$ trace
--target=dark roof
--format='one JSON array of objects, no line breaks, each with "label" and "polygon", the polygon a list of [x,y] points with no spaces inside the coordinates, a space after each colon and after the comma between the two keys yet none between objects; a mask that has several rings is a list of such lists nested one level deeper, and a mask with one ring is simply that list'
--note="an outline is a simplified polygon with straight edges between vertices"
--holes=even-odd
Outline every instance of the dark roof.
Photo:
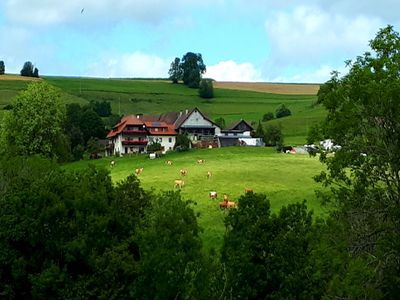
[{"label": "dark roof", "polygon": [[246,121],[242,119],[238,121],[234,123],[233,123],[223,130],[226,131],[239,131],[243,132],[244,131],[249,131],[247,130],[242,130],[238,129],[238,126],[242,123],[251,131],[255,129]]}]

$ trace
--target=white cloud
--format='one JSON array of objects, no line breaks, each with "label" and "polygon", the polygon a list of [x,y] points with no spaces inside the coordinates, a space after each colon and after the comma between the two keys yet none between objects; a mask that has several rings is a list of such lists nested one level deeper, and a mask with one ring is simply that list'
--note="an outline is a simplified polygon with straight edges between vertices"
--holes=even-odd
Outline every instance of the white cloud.
[{"label": "white cloud", "polygon": [[100,58],[98,62],[90,66],[86,72],[86,76],[105,77],[109,77],[150,78],[164,78],[168,77],[168,72],[172,59],[164,59],[154,55],[150,55],[137,51],[137,52],[120,55],[108,55]]},{"label": "white cloud", "polygon": [[317,7],[311,7],[299,6],[288,12],[279,11],[273,14],[271,18],[266,21],[265,26],[271,50],[265,70],[275,70],[267,76],[273,78],[281,78],[285,81],[308,82],[306,81],[319,82],[319,78],[323,79],[328,72],[328,65],[334,69],[343,68],[345,60],[353,58],[368,50],[368,43],[374,36],[378,28],[384,26],[379,18],[369,18],[362,16],[357,16],[350,18],[337,14],[329,14]]},{"label": "white cloud", "polygon": [[243,63],[239,64],[231,60],[227,60],[229,61],[224,61],[220,62],[216,65],[210,66],[207,67],[207,73],[202,77],[212,78],[218,81],[234,81],[251,82],[262,81],[261,76],[261,71],[257,70],[255,66],[250,63]]}]

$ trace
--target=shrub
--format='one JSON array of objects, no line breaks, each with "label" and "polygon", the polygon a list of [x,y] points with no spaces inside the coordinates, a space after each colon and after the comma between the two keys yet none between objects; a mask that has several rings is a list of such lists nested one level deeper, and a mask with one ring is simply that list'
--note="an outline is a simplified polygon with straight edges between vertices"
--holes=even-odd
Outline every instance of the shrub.
[{"label": "shrub", "polygon": [[291,111],[283,104],[282,104],[276,109],[275,116],[276,114],[276,118],[281,118],[286,116],[290,116],[291,115]]},{"label": "shrub", "polygon": [[150,152],[154,152],[162,150],[162,146],[161,144],[157,142],[154,142],[150,144],[147,147],[147,151]]},{"label": "shrub", "polygon": [[267,121],[274,119],[274,114],[271,112],[269,112],[265,114],[264,113],[262,121],[264,122]]},{"label": "shrub", "polygon": [[279,146],[283,145],[283,135],[281,129],[281,127],[277,125],[270,125],[266,127],[264,134],[264,141],[267,147],[268,146],[276,146],[281,147]]},{"label": "shrub", "polygon": [[199,92],[199,96],[203,98],[209,99],[214,97],[213,84],[211,80],[208,80],[204,79],[200,81]]}]

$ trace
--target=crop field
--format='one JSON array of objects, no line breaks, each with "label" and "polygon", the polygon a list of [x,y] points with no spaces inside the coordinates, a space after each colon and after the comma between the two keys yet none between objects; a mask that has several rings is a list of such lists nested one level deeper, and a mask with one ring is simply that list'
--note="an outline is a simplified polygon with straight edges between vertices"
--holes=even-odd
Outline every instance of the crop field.
[{"label": "crop field", "polygon": [[[145,155],[117,158],[115,167],[110,167],[111,157],[92,161],[84,161],[68,164],[63,167],[68,171],[79,170],[91,163],[99,167],[109,168],[114,183],[124,179],[129,175],[134,173],[135,168],[144,167],[144,172],[138,176],[142,185],[146,190],[163,191],[176,189],[174,185],[174,179],[182,179],[186,182],[181,191],[184,200],[193,200],[192,208],[199,214],[199,224],[203,229],[202,238],[204,242],[205,250],[221,246],[224,230],[223,219],[227,212],[220,209],[218,204],[223,198],[223,194],[228,194],[230,201],[236,201],[243,194],[246,187],[251,188],[257,193],[265,193],[270,200],[272,212],[277,212],[281,206],[300,201],[307,200],[308,208],[313,210],[315,215],[323,217],[328,210],[321,206],[315,195],[315,190],[322,188],[311,179],[321,171],[323,167],[316,157],[310,157],[304,153],[295,155],[278,153],[269,148],[230,147],[217,149],[203,149],[180,153],[170,153],[163,157],[151,160]],[[209,191],[215,191],[219,194],[217,200],[210,200]],[[179,172],[182,168],[188,171],[187,176],[181,176]],[[205,164],[198,164],[197,159],[205,159]],[[172,160],[173,164],[170,166],[166,164],[166,160]],[[212,172],[212,178],[207,178],[207,171]]]},{"label": "crop field", "polygon": [[[213,120],[220,117],[224,118],[227,125],[242,119],[253,123],[255,128],[266,112],[274,112],[279,105],[284,104],[291,110],[292,116],[262,123],[265,125],[277,123],[282,127],[286,145],[304,145],[309,127],[323,119],[325,113],[321,106],[315,105],[317,85],[307,85],[295,84],[291,85],[258,83],[217,83],[214,92],[215,98],[208,100],[200,98],[196,89],[190,89],[182,84],[174,84],[165,80],[104,79],[70,77],[43,77],[51,84],[60,88],[66,103],[74,102],[84,104],[90,101],[110,101],[113,112],[120,115],[126,115],[139,113],[148,114],[158,114],[171,111],[182,111],[196,107],[206,114]],[[0,80],[0,118],[4,108],[19,91],[25,88],[28,82],[17,80]]]},{"label": "crop field", "polygon": [[214,87],[219,88],[226,89],[243,90],[260,92],[276,94],[289,95],[317,95],[320,85],[318,84],[292,84],[274,83],[252,82],[218,82],[218,81],[214,83]]}]

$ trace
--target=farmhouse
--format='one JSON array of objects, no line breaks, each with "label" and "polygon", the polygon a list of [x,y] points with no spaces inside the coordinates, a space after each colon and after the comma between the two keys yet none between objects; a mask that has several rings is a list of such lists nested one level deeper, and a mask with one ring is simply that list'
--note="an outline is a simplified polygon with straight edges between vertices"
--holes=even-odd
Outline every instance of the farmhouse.
[{"label": "farmhouse", "polygon": [[126,116],[108,133],[107,137],[110,141],[110,152],[114,154],[122,154],[143,153],[147,152],[147,145],[154,143],[160,143],[164,151],[172,150],[175,144],[177,134],[187,134],[196,147],[207,147],[211,145],[217,147],[237,145],[249,145],[258,146],[262,145],[261,139],[255,139],[251,137],[252,126],[244,120],[235,123],[223,130],[197,108],[178,112],[170,112],[159,115],[134,115]]},{"label": "farmhouse", "polygon": [[218,138],[219,147],[232,146],[238,145],[259,146],[263,145],[262,139],[256,138],[251,138],[251,133],[254,129],[249,123],[242,119],[241,120],[230,125],[226,129],[222,130]]},{"label": "farmhouse", "polygon": [[173,125],[158,121],[143,121],[143,117],[139,115],[135,116],[132,115],[123,117],[121,121],[113,127],[113,129],[108,133],[107,137],[111,143],[111,152],[114,154],[127,154],[147,152],[147,145],[156,142],[160,143],[164,150],[171,150],[175,143],[176,130]]}]

